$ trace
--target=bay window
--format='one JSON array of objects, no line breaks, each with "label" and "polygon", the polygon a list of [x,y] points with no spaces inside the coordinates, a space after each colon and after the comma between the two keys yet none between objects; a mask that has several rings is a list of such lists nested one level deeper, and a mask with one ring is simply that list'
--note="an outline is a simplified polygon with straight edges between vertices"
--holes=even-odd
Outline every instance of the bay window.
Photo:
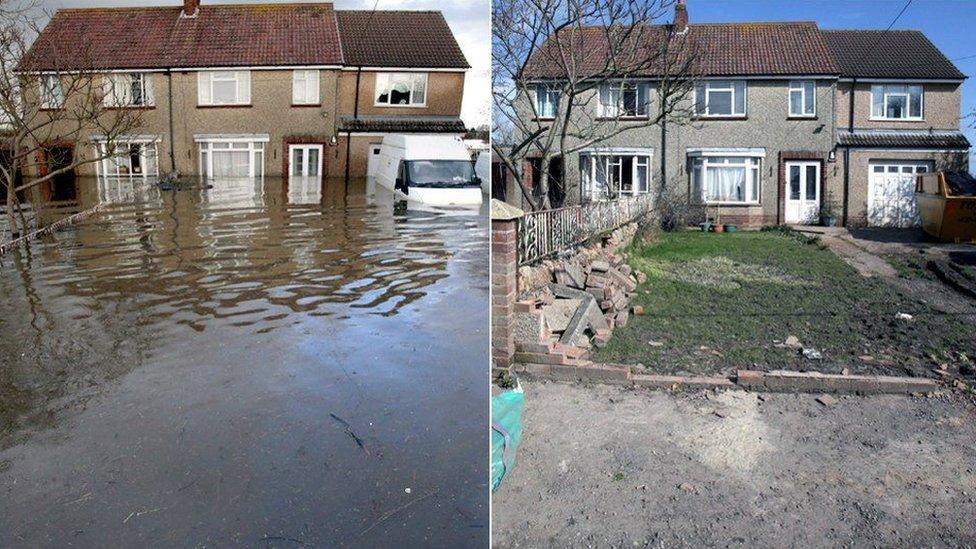
[{"label": "bay window", "polygon": [[558,111],[559,93],[559,89],[543,84],[535,85],[535,105],[536,113],[539,118],[554,118]]},{"label": "bay window", "polygon": [[816,117],[816,102],[815,93],[816,89],[814,81],[791,81],[789,87],[789,116],[794,117]]},{"label": "bay window", "polygon": [[695,114],[702,117],[733,117],[746,116],[746,81],[722,80],[709,80],[695,84],[694,97],[694,106]]},{"label": "bay window", "polygon": [[158,176],[158,160],[157,147],[158,137],[152,136],[132,137],[115,139],[110,145],[106,140],[94,139],[97,156],[103,158],[96,165],[97,175],[101,177],[139,177],[146,178]]},{"label": "bay window", "polygon": [[690,167],[692,192],[691,196],[696,197],[704,204],[758,204],[760,193],[760,158],[745,156],[700,156],[691,158]]},{"label": "bay window", "polygon": [[599,116],[608,118],[625,117],[644,117],[648,116],[649,92],[649,85],[640,83],[615,83],[601,85],[599,92]]},{"label": "bay window", "polygon": [[228,71],[202,71],[198,73],[198,105],[205,106],[236,105],[250,105],[250,71]]},{"label": "bay window", "polygon": [[250,178],[263,176],[264,170],[264,154],[265,144],[268,140],[267,135],[250,134],[241,137],[230,136],[196,137],[199,144],[200,162],[200,174],[204,179],[225,178]]},{"label": "bay window", "polygon": [[292,104],[297,105],[316,105],[320,104],[319,74],[319,70],[293,70],[293,93]]},{"label": "bay window", "polygon": [[375,79],[375,106],[407,106],[418,107],[426,105],[427,73],[377,73]]},{"label": "bay window", "polygon": [[45,109],[57,109],[62,107],[64,103],[64,94],[61,80],[58,75],[41,75],[39,80],[41,107]]},{"label": "bay window", "polygon": [[152,79],[149,73],[116,73],[105,76],[103,104],[108,107],[133,107],[154,106],[154,101]]},{"label": "bay window", "polygon": [[871,119],[884,120],[923,120],[923,91],[921,85],[904,85],[884,84],[884,85],[871,85],[872,108],[871,113]]},{"label": "bay window", "polygon": [[651,151],[640,151],[612,150],[602,151],[590,151],[579,154],[584,197],[590,200],[612,199],[624,195],[634,195],[648,193],[650,188]]}]

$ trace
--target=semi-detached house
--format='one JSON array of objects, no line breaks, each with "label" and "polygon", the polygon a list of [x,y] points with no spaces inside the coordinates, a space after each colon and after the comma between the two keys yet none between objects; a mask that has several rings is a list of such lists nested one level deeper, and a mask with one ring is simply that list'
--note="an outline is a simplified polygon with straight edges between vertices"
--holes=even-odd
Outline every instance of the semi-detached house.
[{"label": "semi-detached house", "polygon": [[[65,108],[60,89],[73,73],[104,73],[106,106],[143,111],[138,133],[118,139],[117,157],[80,166],[78,175],[149,177],[171,172],[212,177],[250,177],[264,175],[365,176],[377,146],[388,133],[464,133],[460,118],[465,72],[469,66],[440,11],[335,11],[331,3],[200,5],[198,0],[186,0],[183,6],[132,8],[58,9],[21,64],[40,75],[38,99],[46,109]],[[95,155],[100,135],[90,135],[83,142],[50,144],[76,155]]]},{"label": "semi-detached house", "polygon": [[[594,94],[591,107],[599,124],[599,112],[626,113],[613,123],[634,124],[634,128],[560,160],[567,204],[620,195],[654,192],[663,184],[686,191],[691,202],[706,205],[709,217],[720,215],[723,222],[752,226],[818,222],[822,213],[832,214],[839,222],[852,225],[910,226],[918,223],[914,199],[914,175],[927,170],[968,168],[969,143],[960,130],[960,87],[965,77],[920,31],[823,30],[813,22],[688,24],[686,4],[676,3],[675,24],[662,26],[646,36],[681,41],[695,55],[696,84],[687,101],[694,117],[687,124],[640,128],[639,119],[654,111],[656,74],[651,70],[630,75],[624,83]],[[543,54],[527,63],[526,74],[537,81],[530,98],[540,116],[557,112],[560,98],[552,92],[555,67],[546,66]],[[584,27],[581,42],[586,51],[598,51],[605,29]],[[506,194],[518,200],[519,193],[512,188]]]}]

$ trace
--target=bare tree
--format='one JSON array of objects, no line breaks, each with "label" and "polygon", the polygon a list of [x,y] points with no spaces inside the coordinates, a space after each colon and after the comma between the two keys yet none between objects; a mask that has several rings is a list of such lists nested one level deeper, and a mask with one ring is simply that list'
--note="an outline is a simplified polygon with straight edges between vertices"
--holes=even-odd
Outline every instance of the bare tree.
[{"label": "bare tree", "polygon": [[[0,154],[0,184],[6,191],[6,210],[11,238],[29,230],[18,197],[64,174],[74,173],[79,166],[101,161],[116,155],[121,138],[141,127],[141,111],[120,100],[125,94],[115,88],[115,80],[98,70],[97,60],[87,51],[63,51],[56,42],[41,34],[43,23],[51,18],[40,7],[38,0],[0,0]],[[73,154],[59,157],[52,151],[57,146],[71,147]],[[98,148],[92,139],[98,137]]]},{"label": "bare tree", "polygon": [[[495,152],[520,186],[525,199],[536,209],[548,209],[551,160],[569,155],[635,129],[672,123],[681,124],[691,119],[696,54],[684,32],[677,32],[669,25],[656,24],[668,15],[675,0],[494,0],[493,5],[493,132],[512,136],[505,147],[497,146]],[[540,163],[539,178],[534,196],[522,167],[529,158]]]}]

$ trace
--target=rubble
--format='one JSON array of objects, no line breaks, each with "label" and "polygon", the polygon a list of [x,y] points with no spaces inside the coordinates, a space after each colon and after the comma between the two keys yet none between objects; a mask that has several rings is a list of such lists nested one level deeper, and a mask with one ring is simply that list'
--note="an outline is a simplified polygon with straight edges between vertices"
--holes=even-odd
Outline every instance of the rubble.
[{"label": "rubble", "polygon": [[640,281],[647,280],[643,273],[634,270],[616,250],[629,243],[633,236],[633,231],[625,228],[614,231],[600,243],[583,248],[571,255],[546,261],[537,266],[523,267],[519,269],[520,288],[525,288],[516,304],[515,345],[517,362],[568,366],[589,365],[588,356],[592,347],[603,347],[609,342],[613,328],[628,324],[631,314],[644,315],[643,307],[630,305]]}]

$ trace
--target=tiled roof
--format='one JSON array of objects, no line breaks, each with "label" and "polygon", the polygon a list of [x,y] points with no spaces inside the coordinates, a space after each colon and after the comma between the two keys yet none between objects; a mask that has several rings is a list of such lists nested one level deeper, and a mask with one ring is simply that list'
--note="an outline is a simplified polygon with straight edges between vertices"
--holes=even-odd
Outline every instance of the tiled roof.
[{"label": "tiled roof", "polygon": [[363,65],[381,67],[468,68],[469,66],[446,21],[440,11],[356,11],[336,10],[345,61],[349,65]]},{"label": "tiled roof", "polygon": [[442,133],[462,133],[466,131],[465,125],[459,118],[451,116],[388,116],[367,115],[357,118],[343,116],[339,117],[339,131],[363,132]]},{"label": "tiled roof", "polygon": [[922,32],[911,30],[823,30],[822,32],[843,76],[867,78],[907,78],[962,79],[966,77],[928,39]]},{"label": "tiled roof", "polygon": [[342,60],[332,3],[301,4],[201,5],[197,17],[181,17],[182,7],[63,9],[56,12],[21,65],[32,70],[123,68],[147,68],[327,64],[339,65]]},{"label": "tiled roof", "polygon": [[860,147],[907,148],[950,148],[955,149],[960,148],[965,149],[970,147],[969,141],[961,132],[893,131],[838,132],[838,144],[843,146]]},{"label": "tiled roof", "polygon": [[[670,50],[698,56],[692,72],[704,76],[776,75],[811,74],[834,74],[838,72],[825,41],[814,22],[781,22],[774,23],[691,24],[685,35],[672,35],[670,25],[649,26],[641,35],[643,44],[636,46],[652,52],[659,49],[665,40],[671,40]],[[581,46],[578,51],[586,52],[581,63],[583,73],[597,71],[605,63],[608,47],[605,27],[587,27],[567,32],[580,32]],[[558,55],[551,41],[544,44],[532,57],[526,67],[526,76],[543,78],[559,76],[558,64],[551,61]],[[655,76],[663,71],[652,67],[636,72],[641,76]]]}]

